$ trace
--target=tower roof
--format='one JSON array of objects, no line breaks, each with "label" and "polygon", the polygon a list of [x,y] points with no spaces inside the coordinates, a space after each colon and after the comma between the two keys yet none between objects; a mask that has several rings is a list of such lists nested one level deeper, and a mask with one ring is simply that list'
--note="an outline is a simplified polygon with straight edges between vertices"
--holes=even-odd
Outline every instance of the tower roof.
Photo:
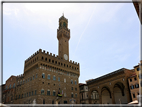
[{"label": "tower roof", "polygon": [[63,14],[59,19],[59,21],[64,20],[68,21],[68,19],[64,17],[64,12]]}]

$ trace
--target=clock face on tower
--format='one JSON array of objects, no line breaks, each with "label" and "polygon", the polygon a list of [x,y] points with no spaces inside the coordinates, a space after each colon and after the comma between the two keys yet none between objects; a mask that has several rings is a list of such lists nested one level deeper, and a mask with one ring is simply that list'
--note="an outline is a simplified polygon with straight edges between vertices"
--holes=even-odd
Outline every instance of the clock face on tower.
[{"label": "clock face on tower", "polygon": [[67,60],[68,60],[68,55],[66,54],[64,54],[64,59]]}]

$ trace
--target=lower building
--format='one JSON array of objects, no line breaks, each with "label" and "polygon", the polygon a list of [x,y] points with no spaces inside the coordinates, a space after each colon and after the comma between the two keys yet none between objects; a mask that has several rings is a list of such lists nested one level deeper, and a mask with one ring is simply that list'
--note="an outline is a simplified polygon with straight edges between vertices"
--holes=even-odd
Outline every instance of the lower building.
[{"label": "lower building", "polygon": [[81,83],[79,84],[80,94],[80,104],[89,104],[88,95],[88,88],[87,84],[83,84]]},{"label": "lower building", "polygon": [[127,103],[131,102],[131,98],[130,91],[128,83],[128,77],[130,77],[134,72],[134,70],[131,70],[123,68],[121,69],[120,69],[116,71],[110,73],[100,77],[92,80],[86,81],[87,82],[88,90],[89,88],[88,94],[89,104],[129,104]]},{"label": "lower building", "polygon": [[128,79],[129,86],[130,88],[130,92],[132,100],[133,101],[138,100],[137,97],[139,94],[139,85],[137,77],[137,75],[135,73],[131,75]]}]

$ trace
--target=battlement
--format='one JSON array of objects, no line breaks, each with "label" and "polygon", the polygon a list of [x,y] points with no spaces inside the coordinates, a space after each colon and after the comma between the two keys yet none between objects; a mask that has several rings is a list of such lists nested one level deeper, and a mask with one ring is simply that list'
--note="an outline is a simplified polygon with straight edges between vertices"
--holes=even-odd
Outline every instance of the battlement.
[{"label": "battlement", "polygon": [[22,74],[20,75],[15,76],[18,78],[16,79],[22,78],[25,76]]},{"label": "battlement", "polygon": [[[47,52],[49,51],[45,52],[47,51],[40,49],[32,55],[27,59],[25,60],[25,64],[26,63],[32,59],[32,58],[38,54],[43,53],[41,54],[47,55],[51,57],[52,57],[60,59],[60,57],[59,56],[52,53]],[[71,60],[68,62],[75,65],[78,65],[79,67],[79,63],[75,62]]]}]

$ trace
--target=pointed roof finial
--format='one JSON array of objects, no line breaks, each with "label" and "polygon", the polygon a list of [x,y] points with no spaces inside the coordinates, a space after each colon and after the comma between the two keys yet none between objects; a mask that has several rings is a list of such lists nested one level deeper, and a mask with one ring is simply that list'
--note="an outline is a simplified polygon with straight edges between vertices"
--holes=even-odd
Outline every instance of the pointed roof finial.
[{"label": "pointed roof finial", "polygon": [[64,13],[63,11],[63,15],[64,17]]}]

